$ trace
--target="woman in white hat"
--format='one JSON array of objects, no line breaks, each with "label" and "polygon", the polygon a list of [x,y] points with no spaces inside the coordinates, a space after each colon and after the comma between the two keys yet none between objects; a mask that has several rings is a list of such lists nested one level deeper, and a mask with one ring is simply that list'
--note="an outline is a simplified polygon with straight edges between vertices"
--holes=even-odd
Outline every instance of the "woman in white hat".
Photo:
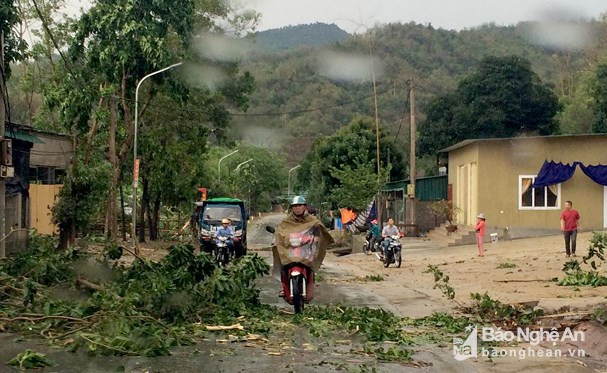
[{"label": "woman in white hat", "polygon": [[478,256],[483,258],[484,254],[484,245],[483,247],[486,226],[485,222],[486,218],[484,213],[480,213],[477,217],[477,223],[475,227],[476,232],[476,236],[478,251]]}]

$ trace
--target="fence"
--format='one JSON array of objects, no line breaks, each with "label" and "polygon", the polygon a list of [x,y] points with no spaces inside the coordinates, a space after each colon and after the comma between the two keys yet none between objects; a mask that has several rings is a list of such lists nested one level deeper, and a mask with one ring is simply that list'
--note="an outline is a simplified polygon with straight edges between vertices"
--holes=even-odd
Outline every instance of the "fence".
[{"label": "fence", "polygon": [[[415,187],[416,209],[416,221],[418,226],[423,230],[427,230],[433,227],[434,218],[431,214],[426,205],[433,201],[447,199],[448,187],[448,180],[445,174],[440,176],[426,177],[416,179]],[[381,215],[382,221],[386,221],[390,217],[394,218],[397,224],[403,225],[407,222],[408,208],[407,204],[406,191],[409,184],[409,180],[401,180],[388,183],[382,188],[381,195],[382,212]]]}]

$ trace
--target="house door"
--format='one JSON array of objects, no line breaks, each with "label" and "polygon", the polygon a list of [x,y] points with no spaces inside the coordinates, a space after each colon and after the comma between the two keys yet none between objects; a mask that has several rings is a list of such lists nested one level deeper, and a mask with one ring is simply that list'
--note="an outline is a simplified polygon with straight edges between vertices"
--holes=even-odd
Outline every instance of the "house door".
[{"label": "house door", "polygon": [[468,204],[467,208],[468,212],[467,216],[468,218],[467,225],[475,225],[476,221],[476,217],[478,214],[478,208],[477,204],[478,200],[478,170],[476,161],[469,164],[468,192],[469,190]]},{"label": "house door", "polygon": [[467,224],[469,213],[468,207],[469,197],[469,170],[468,165],[458,166],[457,190],[457,194],[456,205],[460,208],[460,212],[455,220],[459,224]]}]

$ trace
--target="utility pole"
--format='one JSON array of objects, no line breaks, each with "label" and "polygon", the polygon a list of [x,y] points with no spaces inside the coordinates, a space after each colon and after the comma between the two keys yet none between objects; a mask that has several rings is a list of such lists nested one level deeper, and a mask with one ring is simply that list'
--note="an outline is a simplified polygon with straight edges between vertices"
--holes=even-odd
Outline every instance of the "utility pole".
[{"label": "utility pole", "polygon": [[382,210],[381,187],[382,189],[381,180],[380,143],[380,128],[378,108],[378,100],[377,95],[376,80],[373,57],[372,47],[370,38],[367,32],[367,39],[369,50],[369,55],[372,78],[372,82],[374,101],[375,116],[376,138],[376,146],[377,180],[376,205],[376,209],[377,219],[381,230],[383,228],[382,219]]},{"label": "utility pole", "polygon": [[[6,98],[5,93],[6,92],[4,79],[5,77],[4,54],[4,32],[0,30],[0,109],[0,138],[4,141],[5,131],[5,117],[6,107],[5,102]],[[4,258],[6,254],[5,248],[6,222],[5,193],[5,178],[1,178],[0,183],[0,258]]]},{"label": "utility pole", "polygon": [[413,80],[409,80],[408,83],[410,86],[410,154],[410,167],[409,186],[408,190],[410,207],[410,224],[416,224],[416,204],[415,195],[416,173],[416,136],[415,91],[415,84]]}]

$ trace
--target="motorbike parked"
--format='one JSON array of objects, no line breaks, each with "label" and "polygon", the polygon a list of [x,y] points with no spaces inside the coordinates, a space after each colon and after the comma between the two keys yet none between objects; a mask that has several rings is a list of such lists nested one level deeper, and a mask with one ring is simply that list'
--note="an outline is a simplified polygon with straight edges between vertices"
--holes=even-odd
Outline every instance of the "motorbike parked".
[{"label": "motorbike parked", "polygon": [[[301,313],[304,309],[304,305],[312,300],[315,288],[314,271],[302,262],[311,258],[316,254],[316,250],[318,246],[319,233],[317,228],[313,227],[302,232],[291,234],[289,241],[290,245],[289,254],[289,258],[293,259],[292,263],[276,268],[280,263],[276,264],[277,250],[274,240],[272,243],[272,249],[274,253],[275,260],[274,265],[274,274],[280,273],[280,279],[282,286],[282,296],[289,304],[294,306],[295,313]],[[275,228],[266,225],[266,231],[273,234],[275,233]]]},{"label": "motorbike parked", "polygon": [[387,247],[384,251],[381,256],[381,260],[383,261],[384,267],[388,268],[390,264],[395,264],[399,268],[401,267],[402,259],[401,255],[402,247],[398,235],[392,235],[394,236],[389,236],[384,239],[384,242],[387,242]]}]

